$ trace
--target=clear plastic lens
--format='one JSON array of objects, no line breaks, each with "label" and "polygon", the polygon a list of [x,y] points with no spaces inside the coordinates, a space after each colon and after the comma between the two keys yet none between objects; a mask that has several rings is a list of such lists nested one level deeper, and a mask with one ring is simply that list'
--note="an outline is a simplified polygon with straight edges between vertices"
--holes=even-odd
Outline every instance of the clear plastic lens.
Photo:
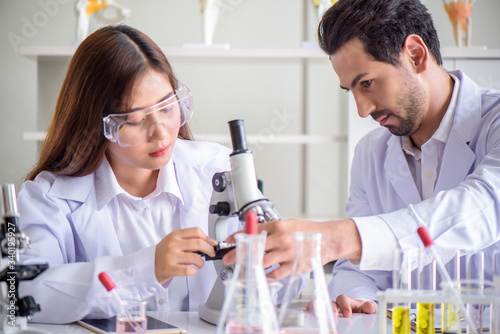
[{"label": "clear plastic lens", "polygon": [[138,115],[128,116],[125,121],[122,121],[118,129],[118,140],[120,144],[128,145],[132,145],[135,143],[140,143],[145,141],[152,136],[157,126],[164,126],[167,131],[170,131],[181,126],[180,108],[179,101],[175,100],[174,101],[164,106],[160,106],[156,109],[144,113],[143,111],[137,111]]},{"label": "clear plastic lens", "polygon": [[105,137],[109,140],[117,143],[122,146],[130,146],[139,144],[146,141],[153,136],[158,127],[164,127],[166,131],[171,131],[183,125],[189,120],[193,113],[192,106],[192,98],[190,90],[179,82],[179,87],[176,91],[175,95],[169,97],[153,106],[125,114],[113,114],[106,116],[103,120]]}]

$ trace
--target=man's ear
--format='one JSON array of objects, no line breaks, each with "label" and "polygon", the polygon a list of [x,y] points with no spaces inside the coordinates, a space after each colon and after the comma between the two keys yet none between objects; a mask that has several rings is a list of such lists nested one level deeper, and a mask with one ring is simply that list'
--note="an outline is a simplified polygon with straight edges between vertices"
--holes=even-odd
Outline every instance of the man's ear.
[{"label": "man's ear", "polygon": [[404,45],[403,44],[402,55],[403,59],[406,59],[414,69],[417,74],[424,72],[427,68],[429,59],[429,51],[423,40],[420,36],[413,34],[406,37]]}]

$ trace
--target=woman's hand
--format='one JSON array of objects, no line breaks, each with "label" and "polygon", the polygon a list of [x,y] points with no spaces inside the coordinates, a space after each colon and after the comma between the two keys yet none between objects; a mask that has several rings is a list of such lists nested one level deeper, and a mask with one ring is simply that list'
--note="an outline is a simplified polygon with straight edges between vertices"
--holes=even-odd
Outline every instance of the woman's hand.
[{"label": "woman's hand", "polygon": [[197,274],[198,268],[204,267],[204,261],[200,255],[195,252],[201,252],[211,256],[215,256],[214,246],[217,245],[217,242],[204,234],[200,228],[190,228],[173,231],[157,244],[155,254],[155,274],[158,281],[163,284],[174,277],[179,276],[191,276]]}]

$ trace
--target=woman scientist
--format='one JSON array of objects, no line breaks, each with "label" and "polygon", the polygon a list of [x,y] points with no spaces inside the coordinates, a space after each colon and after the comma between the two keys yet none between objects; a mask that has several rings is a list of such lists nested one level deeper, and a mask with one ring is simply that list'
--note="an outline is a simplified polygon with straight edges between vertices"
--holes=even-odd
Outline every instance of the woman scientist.
[{"label": "woman scientist", "polygon": [[206,300],[216,278],[213,265],[204,265],[204,261],[195,251],[214,256],[215,241],[207,236],[208,208],[212,190],[211,179],[214,173],[229,169],[229,150],[217,144],[193,141],[186,121],[192,116],[192,99],[189,89],[177,80],[168,61],[158,46],[148,37],[134,28],[122,25],[100,29],[83,41],[73,56],[58,98],[54,114],[38,162],[21,187],[18,197],[21,229],[31,238],[32,248],[22,255],[23,264],[49,263],[49,268],[35,280],[21,284],[20,295],[33,295],[42,310],[34,315],[33,322],[65,323],[84,318],[100,318],[115,315],[115,302],[98,280],[98,274],[105,270],[114,281],[121,298],[150,299],[150,308],[163,311],[193,311]]}]

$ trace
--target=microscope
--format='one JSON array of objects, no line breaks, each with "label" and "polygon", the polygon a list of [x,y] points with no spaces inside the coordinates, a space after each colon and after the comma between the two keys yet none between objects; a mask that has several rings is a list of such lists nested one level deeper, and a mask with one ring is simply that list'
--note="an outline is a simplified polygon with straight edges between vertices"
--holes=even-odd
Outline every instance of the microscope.
[{"label": "microscope", "polygon": [[40,311],[40,307],[31,295],[20,298],[18,290],[19,282],[23,280],[31,280],[48,268],[48,264],[34,265],[24,265],[20,264],[19,256],[25,249],[30,247],[30,240],[28,236],[19,230],[17,206],[14,184],[7,184],[2,187],[4,209],[3,222],[0,221],[0,249],[1,253],[0,266],[0,334],[26,333],[43,334],[49,334],[39,329],[27,329],[27,321],[35,312]]},{"label": "microscope", "polygon": [[231,170],[214,174],[212,181],[213,190],[209,210],[209,236],[220,242],[215,247],[216,255],[213,259],[205,256],[205,260],[213,260],[218,276],[206,303],[199,306],[199,318],[216,325],[225,297],[225,289],[223,283],[231,277],[233,266],[225,266],[220,259],[226,253],[236,246],[224,242],[228,234],[228,222],[237,218],[242,222],[247,211],[254,211],[257,215],[259,224],[280,219],[280,216],[270,201],[264,196],[259,188],[254,165],[252,152],[247,147],[246,137],[244,127],[243,120],[238,119],[228,122],[230,130],[233,151],[230,155]]}]

